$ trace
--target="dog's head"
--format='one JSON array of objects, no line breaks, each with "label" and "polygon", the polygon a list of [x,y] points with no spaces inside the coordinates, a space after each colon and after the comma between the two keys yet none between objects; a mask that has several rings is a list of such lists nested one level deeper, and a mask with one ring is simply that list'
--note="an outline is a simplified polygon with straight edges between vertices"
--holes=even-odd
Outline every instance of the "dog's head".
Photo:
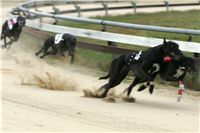
[{"label": "dog's head", "polygon": [[19,26],[21,27],[25,26],[26,20],[24,17],[20,16],[18,16],[17,21]]},{"label": "dog's head", "polygon": [[70,39],[69,37],[67,41],[66,41],[69,52],[69,56],[73,56],[75,52],[75,49],[77,41],[75,37],[74,36],[70,36]]},{"label": "dog's head", "polygon": [[182,53],[179,48],[179,45],[177,43],[170,41],[166,41],[165,37],[163,43],[164,47],[164,49],[163,47],[165,55],[168,56],[173,59],[177,60],[181,58],[183,54]]}]

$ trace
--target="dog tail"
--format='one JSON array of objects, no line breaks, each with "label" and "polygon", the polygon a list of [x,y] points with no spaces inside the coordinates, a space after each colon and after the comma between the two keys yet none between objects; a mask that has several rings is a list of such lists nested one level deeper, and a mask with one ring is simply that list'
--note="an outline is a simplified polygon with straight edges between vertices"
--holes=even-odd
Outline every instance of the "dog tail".
[{"label": "dog tail", "polygon": [[117,65],[118,67],[118,64],[124,61],[125,56],[123,55],[119,57],[112,60],[109,70],[108,74],[105,76],[99,78],[99,80],[104,79],[106,79],[110,77],[111,76],[113,76],[111,75],[115,72],[113,71],[118,71],[116,68]]},{"label": "dog tail", "polygon": [[99,80],[106,79],[110,77],[110,76],[109,72],[107,75],[99,78]]}]

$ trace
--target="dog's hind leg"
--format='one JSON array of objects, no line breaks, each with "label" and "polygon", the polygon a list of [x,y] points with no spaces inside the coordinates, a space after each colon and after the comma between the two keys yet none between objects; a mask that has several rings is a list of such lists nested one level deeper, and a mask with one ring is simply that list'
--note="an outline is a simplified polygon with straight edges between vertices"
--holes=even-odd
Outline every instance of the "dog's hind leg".
[{"label": "dog's hind leg", "polygon": [[121,83],[125,78],[128,74],[130,70],[130,68],[125,66],[126,67],[123,67],[118,78],[114,84],[114,86],[115,86]]},{"label": "dog's hind leg", "polygon": [[128,89],[127,96],[129,97],[132,90],[134,86],[136,86],[139,82],[140,84],[140,80],[142,80],[138,77],[135,77],[134,81],[131,83],[127,89]]},{"label": "dog's hind leg", "polygon": [[124,59],[122,58],[118,58],[114,60],[113,59],[110,70],[109,74],[110,72],[110,77],[109,82],[102,86],[97,92],[97,97],[104,97],[106,96],[108,91],[113,87],[114,87],[119,84],[121,83],[121,82],[128,73],[130,69],[125,68],[127,69],[125,69],[124,64]]},{"label": "dog's hind leg", "polygon": [[100,88],[102,92],[103,89],[105,89],[104,93],[102,95],[104,98],[106,96],[108,91],[112,88],[118,85],[122,82],[123,78],[124,80],[125,78],[128,74],[128,73],[130,70],[130,68],[128,67],[123,67],[120,73],[118,74],[117,75],[117,76],[110,78],[109,83],[106,84]]},{"label": "dog's hind leg", "polygon": [[106,79],[110,77],[110,73],[107,74],[107,75],[99,78],[99,80],[104,79]]}]

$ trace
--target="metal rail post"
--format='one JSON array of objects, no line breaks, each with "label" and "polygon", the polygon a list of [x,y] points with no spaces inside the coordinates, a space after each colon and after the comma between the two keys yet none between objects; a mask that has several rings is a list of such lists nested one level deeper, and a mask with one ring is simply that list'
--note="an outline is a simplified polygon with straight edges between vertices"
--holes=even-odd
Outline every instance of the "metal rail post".
[{"label": "metal rail post", "polygon": [[[162,32],[174,33],[181,34],[200,35],[200,30],[185,29],[177,28],[164,27],[158,26],[145,25],[139,24],[133,24],[129,23],[117,22],[105,20],[93,19],[86,18],[70,17],[72,16],[56,15],[42,12],[42,13],[34,11],[28,11],[32,14],[36,16],[42,17],[46,17],[59,19],[73,21],[88,23],[98,24],[102,24],[103,21],[103,24],[109,26],[113,26],[127,28],[142,30],[146,30]],[[28,9],[24,7],[26,7],[25,3],[24,5],[19,6],[18,9],[27,13]]]},{"label": "metal rail post", "polygon": [[[56,5],[52,5],[53,11],[54,9],[54,14],[59,14],[59,9],[54,6]],[[52,24],[56,25],[58,23],[58,19],[54,18],[55,20],[56,21]]]},{"label": "metal rail post", "polygon": [[[111,47],[117,47],[117,44],[116,43],[111,41],[107,41],[107,45]],[[106,32],[107,28],[104,24],[101,31]],[[116,54],[112,54],[112,57],[113,59],[116,58]]]},{"label": "metal rail post", "polygon": [[137,13],[137,9],[136,11],[137,7],[135,2],[131,2],[132,6],[133,4],[133,10],[135,15]]},{"label": "metal rail post", "polygon": [[166,0],[164,1],[166,8],[167,13],[169,10],[169,1]]},{"label": "metal rail post", "polygon": [[37,7],[36,1],[34,1],[34,7],[35,11],[39,11]]},{"label": "metal rail post", "polygon": [[102,3],[103,7],[105,11],[105,16],[109,15],[108,14],[108,5],[103,2]]},{"label": "metal rail post", "polygon": [[77,11],[78,15],[78,17],[81,17],[81,10],[80,6],[79,6],[75,3],[74,5]]}]

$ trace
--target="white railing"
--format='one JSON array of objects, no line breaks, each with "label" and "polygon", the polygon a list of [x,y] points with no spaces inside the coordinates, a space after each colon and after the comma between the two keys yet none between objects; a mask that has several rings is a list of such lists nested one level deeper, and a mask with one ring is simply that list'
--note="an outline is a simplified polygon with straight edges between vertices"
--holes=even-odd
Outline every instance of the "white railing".
[{"label": "white railing", "polygon": [[[69,33],[79,37],[83,37],[88,38],[101,40],[128,44],[142,46],[149,47],[153,47],[163,43],[163,39],[160,39],[148,37],[144,37],[138,36],[128,35],[113,33],[97,31],[93,30],[83,29],[78,28],[66,27],[55,25],[40,23],[35,22],[30,20],[27,20],[26,26],[29,27],[40,30],[49,32],[58,33]],[[187,42],[183,41],[171,40],[178,43],[180,47],[181,50],[190,52],[199,53],[200,53],[200,43],[191,42]]]},{"label": "white railing", "polygon": [[[157,45],[162,44],[163,40],[163,39],[154,38],[128,35],[113,33],[97,31],[85,29],[75,28],[60,26],[41,23],[39,23],[29,20],[27,20],[26,26],[40,30],[56,33],[68,33],[72,34],[76,36],[107,41],[122,43],[141,46],[150,47],[156,46]],[[154,26],[142,25],[126,23],[114,22],[113,21],[101,20],[85,18],[74,17],[59,15],[51,14],[42,12],[34,11],[29,11],[27,7],[30,7],[27,5],[33,5],[36,3],[33,1],[29,2],[27,2],[17,7],[20,11],[23,11],[30,14],[35,15],[42,17],[48,17],[56,19],[61,19],[79,22],[98,24],[105,26],[113,26],[120,27],[137,29],[148,30],[163,32],[170,32],[182,34],[193,35],[200,35],[200,30],[185,29],[175,28],[162,27]],[[187,42],[183,41],[171,40],[177,42],[179,45],[181,50],[196,53],[200,53],[200,43],[192,42]],[[71,0],[65,1],[67,0],[58,0],[61,1],[68,2]],[[45,5],[44,1],[43,0],[43,5]]]}]

